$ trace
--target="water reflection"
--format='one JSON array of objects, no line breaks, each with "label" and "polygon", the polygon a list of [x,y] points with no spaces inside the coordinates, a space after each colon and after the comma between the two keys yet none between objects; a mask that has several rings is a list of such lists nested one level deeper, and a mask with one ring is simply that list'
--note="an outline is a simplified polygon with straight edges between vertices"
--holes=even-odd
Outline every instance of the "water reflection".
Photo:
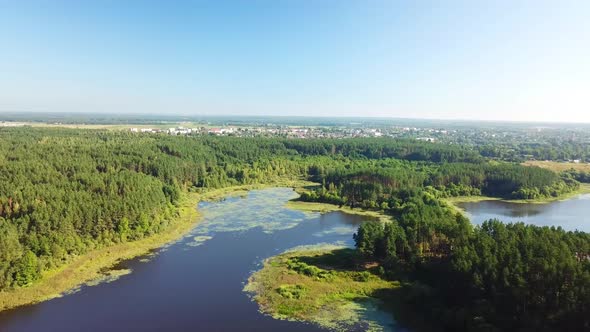
[{"label": "water reflection", "polygon": [[495,218],[505,222],[518,222],[520,221],[541,226],[560,226],[567,230],[573,230],[590,231],[590,194],[577,196],[569,200],[552,202],[545,204],[533,204],[513,203],[498,201],[487,201],[459,203],[458,206],[466,210],[472,222],[480,225],[483,221]]}]

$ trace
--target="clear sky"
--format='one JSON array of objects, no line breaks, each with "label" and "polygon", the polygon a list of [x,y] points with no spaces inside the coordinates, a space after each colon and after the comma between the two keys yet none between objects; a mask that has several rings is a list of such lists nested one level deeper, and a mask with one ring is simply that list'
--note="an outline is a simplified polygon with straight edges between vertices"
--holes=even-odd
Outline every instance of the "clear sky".
[{"label": "clear sky", "polygon": [[50,1],[0,0],[0,111],[44,111],[129,113],[348,116],[368,116],[590,122],[590,1],[501,0],[431,1],[256,0],[248,1],[119,1]]}]

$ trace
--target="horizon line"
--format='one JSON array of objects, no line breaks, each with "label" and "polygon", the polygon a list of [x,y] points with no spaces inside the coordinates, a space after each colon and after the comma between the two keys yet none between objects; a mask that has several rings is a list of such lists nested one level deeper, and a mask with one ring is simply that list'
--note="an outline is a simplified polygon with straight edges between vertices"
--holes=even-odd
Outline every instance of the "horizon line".
[{"label": "horizon line", "polygon": [[254,117],[264,118],[297,118],[320,119],[376,119],[399,120],[416,120],[439,121],[444,122],[449,121],[472,122],[500,123],[541,124],[558,124],[581,125],[590,125],[590,121],[583,121],[579,122],[552,120],[551,121],[543,120],[503,120],[479,118],[451,118],[419,117],[387,116],[379,115],[341,115],[337,116],[331,115],[286,115],[282,114],[278,115],[244,114],[212,114],[208,113],[200,114],[172,113],[165,114],[159,113],[125,112],[119,112],[111,111],[103,113],[102,112],[80,111],[50,111],[28,110],[0,110],[0,116],[6,114],[33,114],[76,115],[113,116],[117,117],[134,116],[185,117],[246,117],[256,118]]}]

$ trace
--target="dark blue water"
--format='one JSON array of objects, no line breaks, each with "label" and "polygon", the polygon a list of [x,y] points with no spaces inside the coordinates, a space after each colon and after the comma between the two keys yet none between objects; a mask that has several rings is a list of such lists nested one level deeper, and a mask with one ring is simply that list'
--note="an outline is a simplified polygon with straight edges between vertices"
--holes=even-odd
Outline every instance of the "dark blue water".
[{"label": "dark blue water", "polygon": [[560,226],[566,230],[577,230],[590,232],[590,195],[587,194],[563,201],[557,201],[544,204],[532,204],[512,203],[500,201],[488,201],[457,203],[458,206],[465,209],[471,221],[476,224],[480,224],[484,221],[491,219],[498,219],[504,222],[523,222],[540,226]]},{"label": "dark blue water", "polygon": [[113,282],[81,287],[78,292],[45,302],[0,313],[0,332],[27,331],[275,331],[323,331],[319,327],[309,324],[276,320],[258,312],[258,307],[242,289],[252,271],[258,269],[262,260],[295,246],[322,243],[335,243],[352,246],[352,236],[363,217],[336,212],[322,215],[291,210],[284,207],[285,202],[297,195],[290,189],[284,187],[250,192],[246,198],[232,198],[222,202],[199,204],[205,218],[189,236],[157,252],[147,263],[144,256],[122,262],[117,268],[131,269],[132,273],[123,276]]}]

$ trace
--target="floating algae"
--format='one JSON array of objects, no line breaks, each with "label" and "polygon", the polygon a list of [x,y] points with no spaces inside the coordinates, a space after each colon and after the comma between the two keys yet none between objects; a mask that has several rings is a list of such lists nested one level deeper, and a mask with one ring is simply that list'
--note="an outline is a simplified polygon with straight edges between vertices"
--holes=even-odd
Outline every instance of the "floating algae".
[{"label": "floating algae", "polygon": [[338,226],[340,227],[336,227],[311,234],[316,237],[323,237],[331,235],[345,235],[350,234],[351,230],[350,231],[350,227],[344,226]]},{"label": "floating algae", "polygon": [[130,269],[119,269],[117,270],[112,270],[104,272],[103,275],[86,283],[85,285],[88,286],[95,286],[104,283],[109,283],[114,281],[125,275],[129,274],[133,271]]},{"label": "floating algae", "polygon": [[79,285],[60,294],[55,297],[61,297],[74,294],[80,292],[83,286],[89,287],[96,286],[100,284],[113,282],[123,276],[131,273],[133,271],[130,269],[118,269],[114,270],[107,270],[101,273],[101,275],[81,285]]},{"label": "floating algae", "polygon": [[328,307],[321,309],[312,317],[311,321],[319,325],[334,331],[346,331],[355,330],[375,332],[383,332],[396,331],[396,323],[391,314],[383,311],[379,307],[379,301],[371,298],[367,298],[362,300],[352,301],[347,302],[335,307]]},{"label": "floating algae", "polygon": [[158,252],[153,251],[149,253],[143,256],[141,256],[140,260],[139,258],[139,262],[143,263],[147,263],[151,261],[152,261],[153,258],[157,256]]},{"label": "floating algae", "polygon": [[200,235],[193,237],[193,241],[187,243],[188,246],[191,246],[196,247],[201,245],[207,241],[213,238],[212,236],[203,235]]},{"label": "floating algae", "polygon": [[250,191],[246,197],[230,197],[220,202],[202,202],[199,207],[203,217],[202,222],[189,234],[194,239],[186,244],[190,246],[198,246],[213,238],[215,233],[228,232],[241,232],[260,227],[266,234],[295,227],[303,221],[315,218],[320,214],[316,212],[308,212],[293,210],[285,207],[285,202],[298,196],[291,188],[270,188],[272,189],[256,190]]}]

